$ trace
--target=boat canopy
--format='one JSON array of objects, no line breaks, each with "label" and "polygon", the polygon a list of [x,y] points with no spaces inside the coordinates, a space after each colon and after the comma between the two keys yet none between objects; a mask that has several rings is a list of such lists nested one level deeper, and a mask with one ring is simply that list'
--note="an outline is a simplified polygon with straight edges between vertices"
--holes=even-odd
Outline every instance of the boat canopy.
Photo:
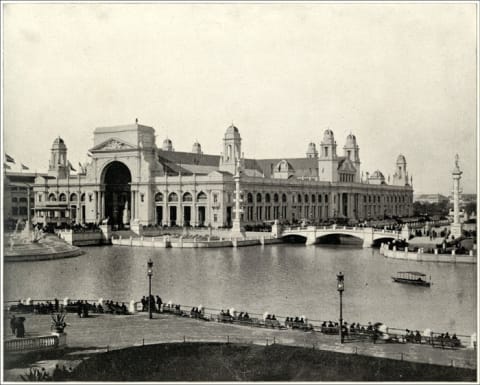
[{"label": "boat canopy", "polygon": [[419,272],[408,271],[404,271],[406,272],[397,272],[397,274],[407,274],[417,276],[425,277],[427,275]]}]

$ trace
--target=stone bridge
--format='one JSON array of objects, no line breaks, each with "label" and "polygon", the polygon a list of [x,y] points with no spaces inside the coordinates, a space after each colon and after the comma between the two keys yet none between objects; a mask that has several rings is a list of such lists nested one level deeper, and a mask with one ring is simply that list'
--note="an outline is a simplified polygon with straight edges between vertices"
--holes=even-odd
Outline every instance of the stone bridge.
[{"label": "stone bridge", "polygon": [[306,238],[306,245],[316,244],[319,238],[330,235],[345,235],[357,238],[363,241],[363,247],[371,247],[375,241],[382,239],[388,240],[399,239],[409,239],[409,235],[408,228],[405,227],[402,231],[382,230],[376,229],[369,227],[352,227],[332,225],[333,226],[321,226],[317,227],[313,226],[301,227],[290,227],[284,228],[276,227],[272,228],[273,233],[277,232],[274,236],[281,238],[288,236],[297,236]]}]

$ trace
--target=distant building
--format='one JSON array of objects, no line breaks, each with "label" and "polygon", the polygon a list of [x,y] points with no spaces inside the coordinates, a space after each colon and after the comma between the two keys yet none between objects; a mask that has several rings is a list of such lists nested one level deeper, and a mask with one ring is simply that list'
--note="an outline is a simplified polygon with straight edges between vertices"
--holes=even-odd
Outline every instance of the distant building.
[{"label": "distant building", "polygon": [[449,198],[443,195],[439,194],[415,194],[414,197],[414,201],[417,202],[434,204],[435,203],[439,203],[449,201]]},{"label": "distant building", "polygon": [[4,219],[5,223],[11,225],[15,223],[19,220],[26,221],[28,217],[28,210],[30,207],[30,214],[32,219],[34,216],[34,197],[33,186],[35,182],[35,178],[39,175],[38,173],[12,170],[4,170],[3,211]]},{"label": "distant building", "polygon": [[35,200],[36,222],[46,223],[97,222],[107,217],[113,226],[120,228],[134,221],[144,225],[156,224],[165,226],[182,225],[198,226],[207,225],[214,227],[231,226],[233,217],[234,175],[239,167],[243,170],[240,183],[242,192],[243,223],[253,225],[275,220],[294,222],[305,219],[318,223],[336,218],[362,219],[412,215],[413,189],[409,182],[405,159],[402,154],[397,158],[392,184],[387,184],[381,172],[377,171],[370,176],[361,174],[359,148],[355,136],[351,134],[347,136],[342,155],[338,155],[333,131],[325,130],[318,152],[315,143],[308,144],[306,155],[298,158],[248,159],[243,157],[239,129],[232,124],[228,127],[221,141],[221,155],[204,154],[198,141],[194,142],[191,152],[175,151],[171,138],[164,139],[161,149],[156,146],[154,128],[135,123],[131,125],[95,128],[93,147],[87,152],[92,160],[75,174],[71,174],[65,142],[60,138],[55,139],[52,148],[48,175],[41,175],[35,179]]},{"label": "distant building", "polygon": [[[477,204],[477,194],[465,194],[461,193],[460,196],[459,204],[460,208],[465,208],[468,204],[473,203]],[[449,202],[453,204],[453,195],[450,195],[448,198]]]}]

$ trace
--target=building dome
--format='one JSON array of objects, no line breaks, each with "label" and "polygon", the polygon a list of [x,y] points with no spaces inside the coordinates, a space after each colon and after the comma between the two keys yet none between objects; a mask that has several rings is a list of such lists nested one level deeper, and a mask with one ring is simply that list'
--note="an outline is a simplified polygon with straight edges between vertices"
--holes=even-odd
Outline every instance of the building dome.
[{"label": "building dome", "polygon": [[401,154],[400,154],[397,159],[396,163],[399,164],[406,164],[406,160],[404,156]]},{"label": "building dome", "polygon": [[346,139],[346,142],[345,147],[356,147],[357,143],[356,144],[356,139],[355,135],[351,134],[349,134]]},{"label": "building dome", "polygon": [[54,140],[54,141],[52,145],[52,149],[66,149],[66,146],[63,139],[59,136]]},{"label": "building dome", "polygon": [[327,144],[334,144],[334,134],[332,130],[328,129],[324,131],[324,134],[322,143]]},{"label": "building dome", "polygon": [[225,133],[225,139],[240,138],[240,136],[239,129],[232,123],[227,129]]},{"label": "building dome", "polygon": [[173,151],[173,145],[172,141],[168,138],[167,138],[163,141],[162,150],[167,151]]},{"label": "building dome", "polygon": [[198,154],[202,154],[200,142],[199,144],[196,140],[192,147],[192,152]]},{"label": "building dome", "polygon": [[370,177],[371,178],[378,179],[382,179],[384,180],[385,178],[382,172],[378,170],[374,171]]}]

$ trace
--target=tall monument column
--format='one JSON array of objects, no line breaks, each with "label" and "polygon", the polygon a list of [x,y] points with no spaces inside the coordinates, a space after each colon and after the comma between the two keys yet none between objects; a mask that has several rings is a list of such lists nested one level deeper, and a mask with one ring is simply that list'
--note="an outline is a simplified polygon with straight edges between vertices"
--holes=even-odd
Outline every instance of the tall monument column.
[{"label": "tall monument column", "polygon": [[459,213],[460,184],[462,172],[459,167],[459,158],[458,153],[455,157],[455,167],[452,172],[453,184],[453,191],[454,209],[453,222],[450,226],[451,233],[456,239],[462,235],[462,226],[460,222]]},{"label": "tall monument column", "polygon": [[241,199],[240,185],[241,171],[241,166],[240,159],[237,159],[236,170],[235,174],[233,178],[235,182],[235,207],[234,209],[235,217],[233,221],[231,232],[231,236],[234,238],[245,238],[245,232],[243,227],[241,223],[241,215],[243,212],[241,205],[242,200]]}]

